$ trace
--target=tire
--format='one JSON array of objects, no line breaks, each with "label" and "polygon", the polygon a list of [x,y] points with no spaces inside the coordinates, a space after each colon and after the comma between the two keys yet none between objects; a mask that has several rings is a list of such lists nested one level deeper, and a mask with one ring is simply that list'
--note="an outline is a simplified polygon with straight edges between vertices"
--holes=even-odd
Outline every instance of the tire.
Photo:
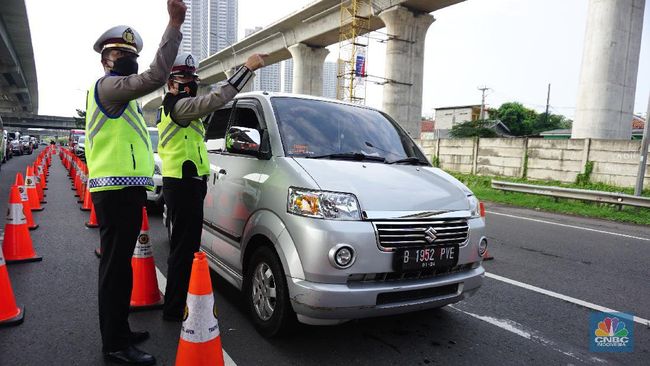
[{"label": "tire", "polygon": [[[272,337],[284,335],[290,332],[298,321],[290,303],[286,279],[281,263],[274,251],[266,246],[261,246],[254,251],[248,264],[244,281],[244,288],[245,302],[255,327],[259,333],[265,337]],[[275,298],[267,291],[275,287]],[[265,279],[262,283],[259,279]],[[270,312],[269,306],[273,308]],[[263,306],[266,302],[267,307]]]}]

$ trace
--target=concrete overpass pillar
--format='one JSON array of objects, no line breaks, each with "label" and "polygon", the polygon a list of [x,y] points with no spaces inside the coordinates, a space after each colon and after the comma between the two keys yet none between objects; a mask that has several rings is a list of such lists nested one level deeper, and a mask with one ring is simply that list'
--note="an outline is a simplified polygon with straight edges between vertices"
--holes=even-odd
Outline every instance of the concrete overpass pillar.
[{"label": "concrete overpass pillar", "polygon": [[645,0],[590,0],[589,5],[575,117],[572,130],[572,138],[622,139],[631,140],[632,127],[631,123],[633,111],[640,51]]},{"label": "concrete overpass pillar", "polygon": [[316,96],[322,96],[323,88],[323,66],[325,59],[329,52],[326,48],[321,48],[311,47],[300,43],[287,48],[293,57],[293,93],[304,94]]},{"label": "concrete overpass pillar", "polygon": [[380,19],[384,22],[387,32],[390,36],[386,49],[385,76],[388,80],[383,89],[383,110],[393,118],[415,139],[419,139],[422,110],[424,43],[428,28],[435,20],[432,15],[425,13],[415,13],[402,6],[395,6],[384,11],[379,14]]}]

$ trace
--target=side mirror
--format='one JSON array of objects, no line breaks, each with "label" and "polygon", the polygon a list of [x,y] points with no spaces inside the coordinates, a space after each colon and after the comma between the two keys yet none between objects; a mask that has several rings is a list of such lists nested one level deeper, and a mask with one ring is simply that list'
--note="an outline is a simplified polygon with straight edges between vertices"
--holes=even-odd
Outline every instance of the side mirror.
[{"label": "side mirror", "polygon": [[232,153],[258,156],[260,149],[261,139],[260,132],[255,129],[245,127],[233,126],[228,131],[226,135],[226,150]]}]

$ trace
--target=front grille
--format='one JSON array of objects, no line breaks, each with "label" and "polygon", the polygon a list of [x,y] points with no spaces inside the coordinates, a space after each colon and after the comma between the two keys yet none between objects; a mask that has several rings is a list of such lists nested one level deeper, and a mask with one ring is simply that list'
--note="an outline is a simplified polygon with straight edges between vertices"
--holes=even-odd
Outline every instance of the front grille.
[{"label": "front grille", "polygon": [[458,265],[454,267],[446,269],[430,268],[417,271],[395,272],[372,273],[358,274],[352,274],[348,276],[348,284],[351,285],[367,283],[377,283],[395,281],[416,280],[425,279],[457,273],[471,270],[475,264],[469,262],[468,264]]},{"label": "front grille", "polygon": [[400,248],[418,247],[428,245],[437,245],[462,244],[468,239],[468,225],[466,219],[438,219],[436,220],[374,222],[380,247],[389,250]]},{"label": "front grille", "polygon": [[458,284],[451,284],[437,287],[413,290],[383,293],[378,294],[376,304],[381,305],[411,301],[439,297],[454,295],[458,292]]}]

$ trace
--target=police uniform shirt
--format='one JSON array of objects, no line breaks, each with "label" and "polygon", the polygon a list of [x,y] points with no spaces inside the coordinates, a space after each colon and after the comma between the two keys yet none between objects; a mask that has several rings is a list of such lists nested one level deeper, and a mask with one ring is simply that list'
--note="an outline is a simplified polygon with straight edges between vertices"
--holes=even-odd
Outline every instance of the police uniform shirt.
[{"label": "police uniform shirt", "polygon": [[[221,107],[234,98],[237,93],[242,89],[254,74],[247,67],[242,66],[225,82],[218,83],[215,90],[205,95],[195,97],[181,98],[174,102],[171,114],[172,120],[180,126],[187,127],[191,121],[204,117]],[[171,95],[167,94],[165,100]]]},{"label": "police uniform shirt", "polygon": [[125,104],[130,101],[146,95],[160,88],[160,86],[165,84],[176,57],[182,38],[182,33],[174,27],[168,26],[164,33],[156,55],[148,70],[141,73],[127,76],[121,76],[107,75],[103,77],[98,81],[96,90],[97,96],[101,105],[108,114],[115,115],[119,113],[123,110]]},{"label": "police uniform shirt", "polygon": [[[173,122],[183,127],[187,127],[194,120],[201,118],[218,109],[234,98],[234,97],[246,84],[254,74],[247,67],[242,66],[226,82],[218,83],[215,90],[205,95],[194,97],[175,96],[169,93],[165,95],[163,102],[164,109],[171,107],[171,117]],[[182,176],[186,178],[188,177],[199,178],[196,167],[193,163],[186,161],[182,167]]]}]

